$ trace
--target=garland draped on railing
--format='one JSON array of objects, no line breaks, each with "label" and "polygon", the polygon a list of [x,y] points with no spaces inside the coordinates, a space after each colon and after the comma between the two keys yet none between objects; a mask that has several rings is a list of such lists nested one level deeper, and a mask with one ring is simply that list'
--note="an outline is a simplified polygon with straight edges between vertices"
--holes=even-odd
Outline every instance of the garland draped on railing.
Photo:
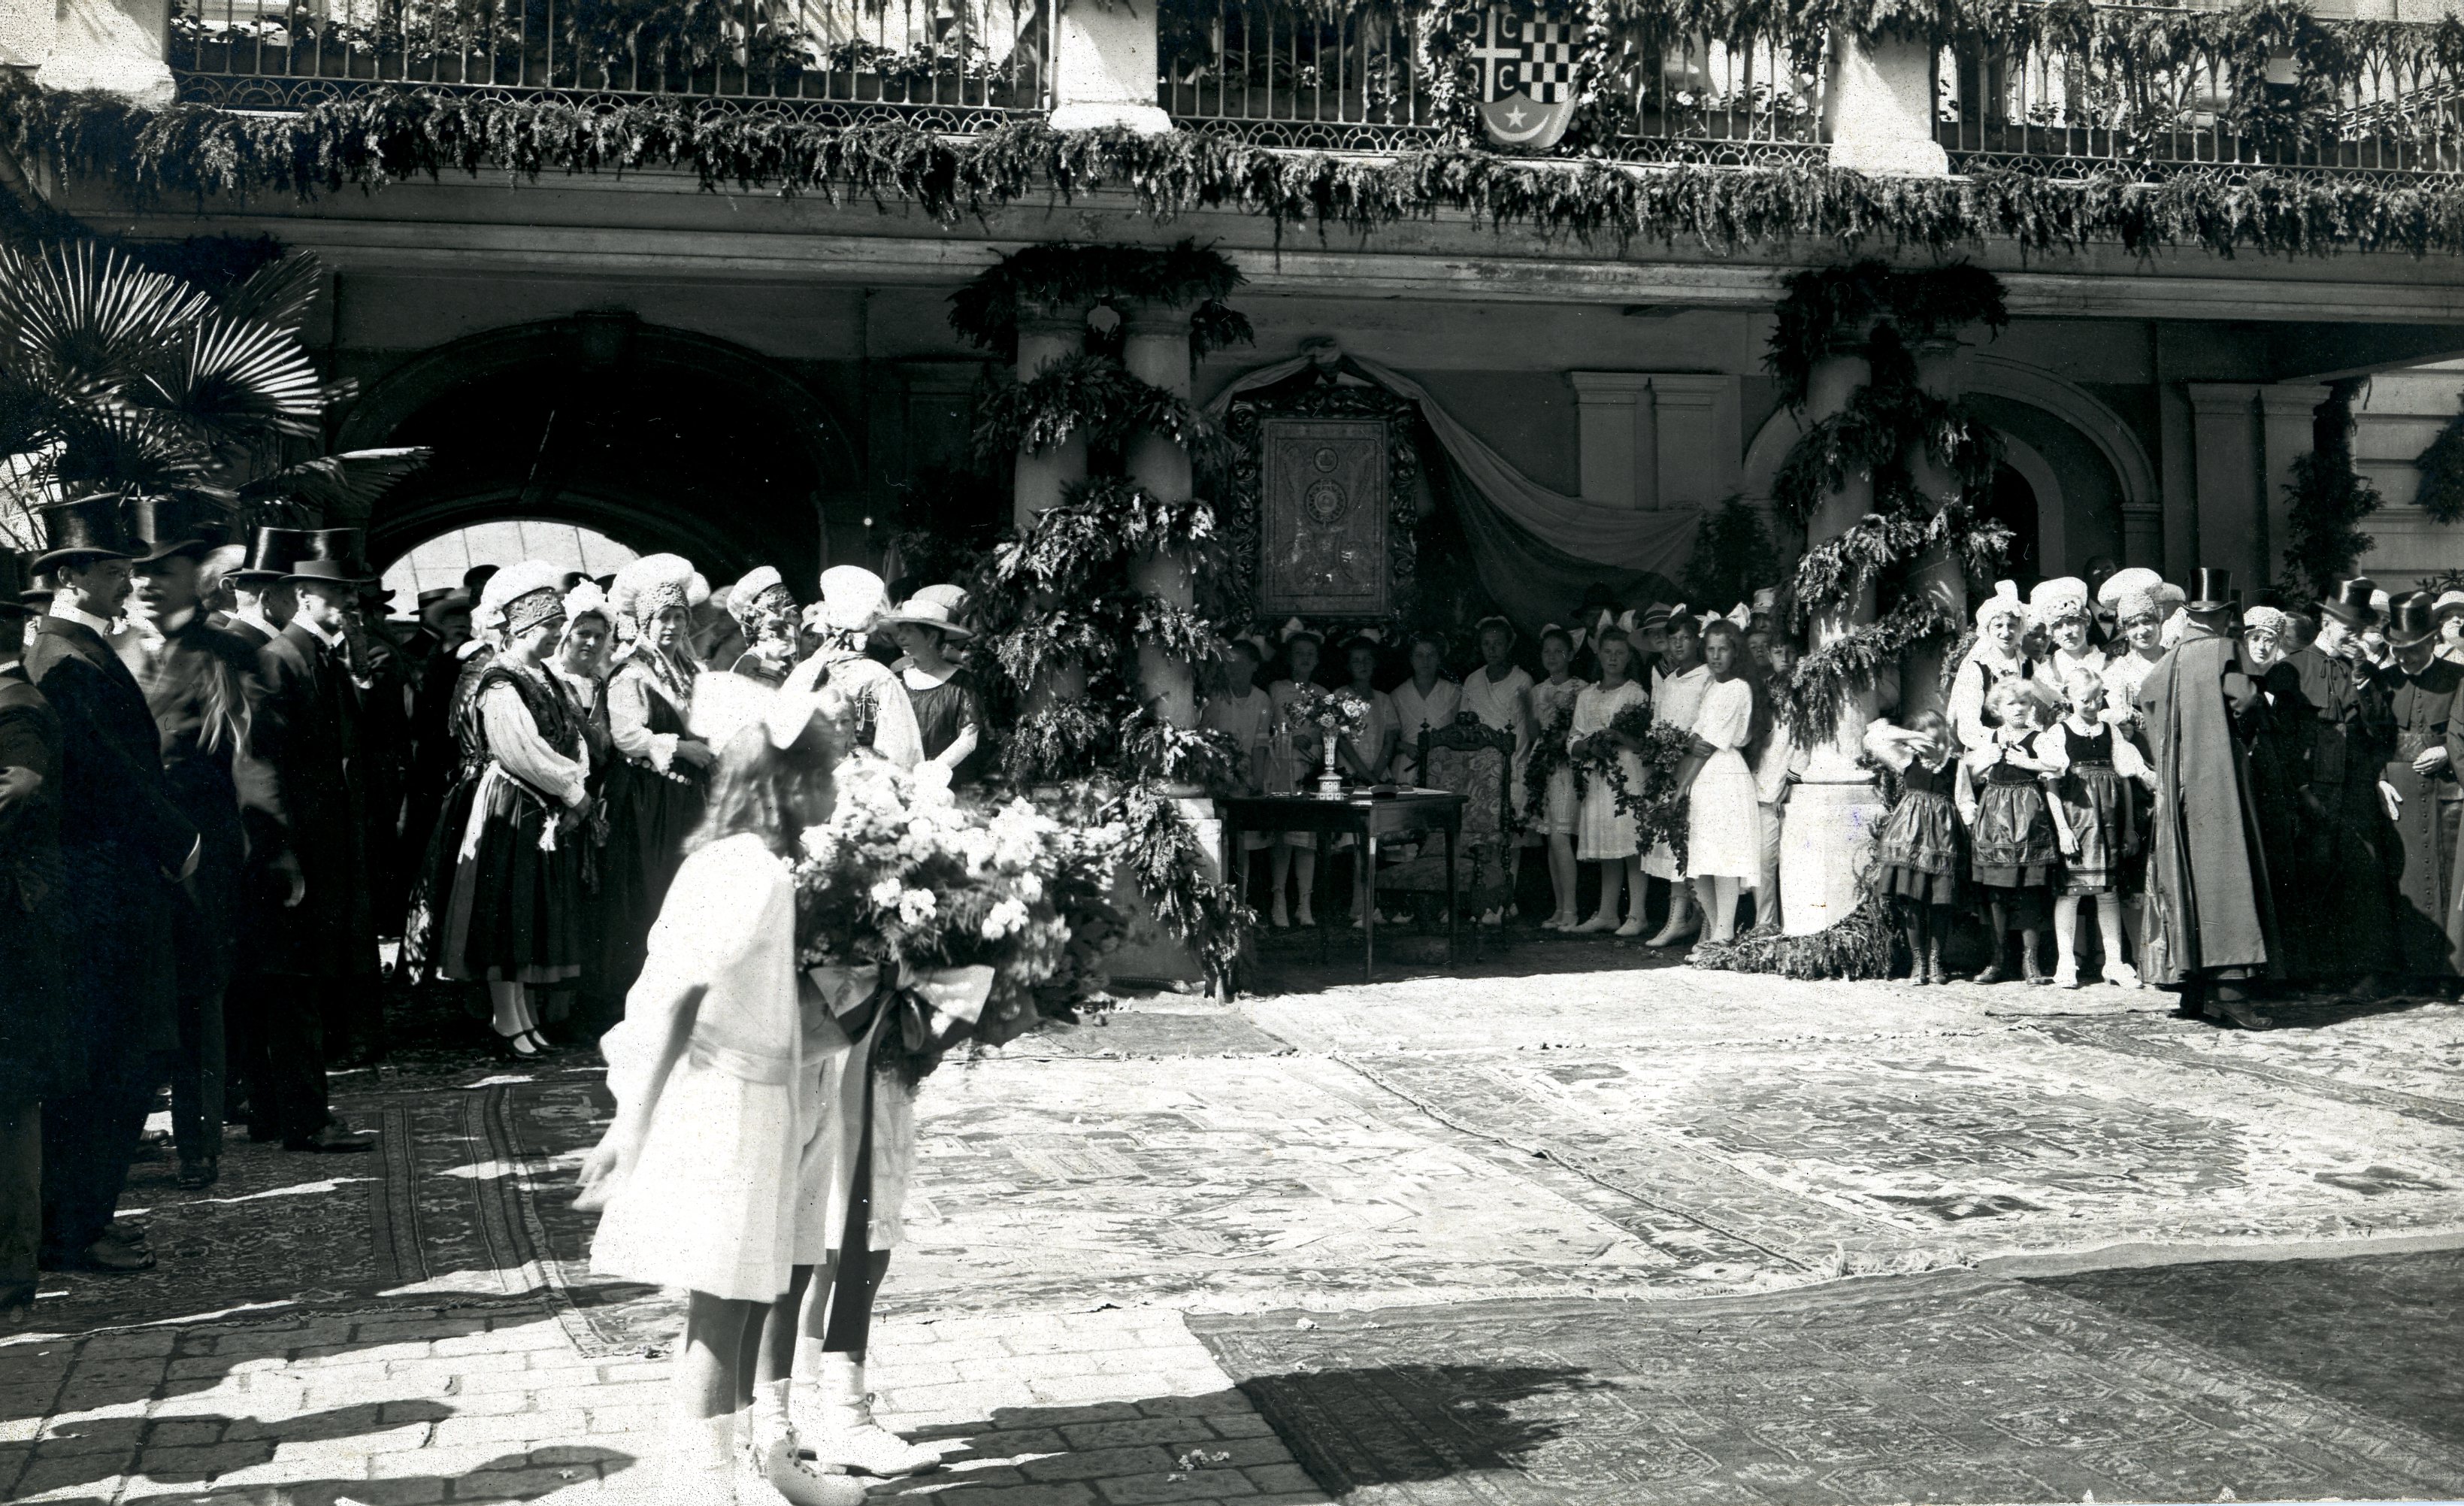
[{"label": "garland draped on railing", "polygon": [[1458,147],[1381,159],[1264,148],[1204,132],[1057,131],[1037,121],[955,138],[902,122],[841,127],[708,101],[371,88],[293,114],[240,114],[187,102],[153,111],[103,94],[46,92],[14,78],[0,85],[0,145],[75,178],[110,184],[140,197],[318,193],[491,170],[532,181],[543,175],[668,169],[693,172],[704,185],[913,206],[951,225],[1031,198],[1118,192],[1157,222],[1205,209],[1262,214],[1280,226],[1361,231],[1460,212],[1498,230],[1515,226],[1579,241],[1700,247],[1715,252],[1807,240],[1945,253],[2004,239],[2035,253],[2117,244],[2135,255],[2192,245],[2219,255],[2401,251],[2416,255],[2464,254],[2464,182],[2428,174],[2415,181],[2260,169],[2181,170],[2151,179],[2122,166],[2062,178],[1995,167],[1954,178],[1880,177],[1809,165],[1737,169],[1541,161]]},{"label": "garland draped on railing", "polygon": [[[982,458],[1050,448],[1077,435],[1089,442],[1089,476],[1066,487],[1063,500],[1005,538],[982,559],[969,587],[984,631],[979,653],[997,673],[1001,698],[1018,708],[1001,747],[1003,771],[1023,786],[1093,781],[1111,790],[1102,815],[1125,827],[1124,868],[1168,931],[1195,952],[1212,979],[1228,977],[1255,919],[1231,885],[1207,876],[1211,864],[1172,786],[1227,789],[1244,770],[1245,753],[1227,735],[1177,725],[1147,703],[1137,674],[1141,649],[1198,666],[1220,660],[1227,647],[1212,602],[1191,608],[1138,589],[1133,576],[1138,562],[1162,554],[1184,562],[1200,583],[1225,578],[1212,504],[1199,498],[1161,498],[1122,475],[1124,447],[1140,432],[1161,432],[1199,454],[1215,442],[1216,428],[1180,397],[1133,376],[1114,357],[1087,350],[1066,354],[981,405],[974,444]],[[1226,259],[1186,244],[1161,253],[1120,247],[1044,247],[1005,258],[953,298],[952,325],[980,346],[1016,351],[1016,312],[1022,305],[1082,307],[1090,302],[1215,303],[1217,329],[1245,325],[1220,301],[1242,278]]]}]

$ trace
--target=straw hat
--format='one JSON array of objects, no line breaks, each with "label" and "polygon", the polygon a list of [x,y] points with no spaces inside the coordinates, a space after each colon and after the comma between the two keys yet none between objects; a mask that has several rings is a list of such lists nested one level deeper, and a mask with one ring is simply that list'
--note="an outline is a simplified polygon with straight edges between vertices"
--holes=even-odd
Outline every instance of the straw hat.
[{"label": "straw hat", "polygon": [[963,638],[973,636],[973,631],[958,621],[967,602],[965,591],[954,585],[938,584],[920,588],[904,603],[877,619],[881,628],[903,624],[935,629],[948,636]]}]

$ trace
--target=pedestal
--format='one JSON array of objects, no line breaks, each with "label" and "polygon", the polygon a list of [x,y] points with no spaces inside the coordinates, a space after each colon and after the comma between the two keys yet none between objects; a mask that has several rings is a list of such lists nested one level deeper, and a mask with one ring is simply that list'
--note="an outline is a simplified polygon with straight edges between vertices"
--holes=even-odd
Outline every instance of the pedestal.
[{"label": "pedestal", "polygon": [[1814,769],[1791,795],[1785,812],[1780,857],[1780,878],[1784,933],[1792,937],[1814,934],[1844,919],[1858,903],[1884,809],[1869,779],[1851,765],[1847,777],[1823,778],[1821,768]]}]

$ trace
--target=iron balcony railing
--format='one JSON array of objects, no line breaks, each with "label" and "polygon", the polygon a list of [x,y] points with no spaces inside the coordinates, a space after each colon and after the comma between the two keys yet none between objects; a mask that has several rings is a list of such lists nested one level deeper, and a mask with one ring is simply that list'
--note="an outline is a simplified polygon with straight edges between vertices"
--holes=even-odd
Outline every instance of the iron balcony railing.
[{"label": "iron balcony railing", "polygon": [[[1266,145],[1392,152],[1478,138],[1479,71],[1468,40],[1428,11],[1340,11],[1255,0],[1205,0],[1163,11],[1158,100],[1175,121]],[[1639,38],[1609,41],[1588,63],[1598,78],[1559,152],[1647,161],[1766,162],[1819,153],[1823,72],[1819,59],[1801,62],[1773,39]]]},{"label": "iron balcony railing", "polygon": [[559,91],[619,96],[671,95],[793,106],[801,114],[860,120],[893,115],[975,130],[1045,105],[1052,6],[1041,0],[174,0],[169,59],[186,96],[232,108],[290,109],[372,84]]},{"label": "iron balcony railing", "polygon": [[2309,55],[2230,46],[2199,25],[2218,12],[2156,7],[2101,8],[2092,30],[1942,50],[1937,64],[1938,138],[1959,166],[1997,162],[2028,164],[2052,172],[2127,163],[2150,169],[2270,166],[2408,173],[2464,170],[2464,86],[2431,28],[2380,22],[2326,23],[2325,43]]}]

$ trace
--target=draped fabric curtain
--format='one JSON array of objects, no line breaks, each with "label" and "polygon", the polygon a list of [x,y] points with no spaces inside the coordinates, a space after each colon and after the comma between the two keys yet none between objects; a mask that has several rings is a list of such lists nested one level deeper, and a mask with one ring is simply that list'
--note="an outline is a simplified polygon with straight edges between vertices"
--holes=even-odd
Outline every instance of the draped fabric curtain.
[{"label": "draped fabric curtain", "polygon": [[[1674,581],[1692,552],[1701,519],[1698,509],[1657,511],[1606,505],[1560,494],[1532,480],[1448,413],[1409,377],[1360,356],[1345,354],[1335,358],[1335,367],[1391,391],[1414,404],[1444,453],[1449,492],[1466,534],[1482,584],[1504,610],[1528,633],[1553,620],[1573,627],[1571,614],[1589,585],[1605,585],[1629,606],[1675,600]],[[1209,413],[1220,418],[1238,396],[1275,386],[1318,363],[1315,355],[1306,354],[1243,372],[1208,404]]]}]

